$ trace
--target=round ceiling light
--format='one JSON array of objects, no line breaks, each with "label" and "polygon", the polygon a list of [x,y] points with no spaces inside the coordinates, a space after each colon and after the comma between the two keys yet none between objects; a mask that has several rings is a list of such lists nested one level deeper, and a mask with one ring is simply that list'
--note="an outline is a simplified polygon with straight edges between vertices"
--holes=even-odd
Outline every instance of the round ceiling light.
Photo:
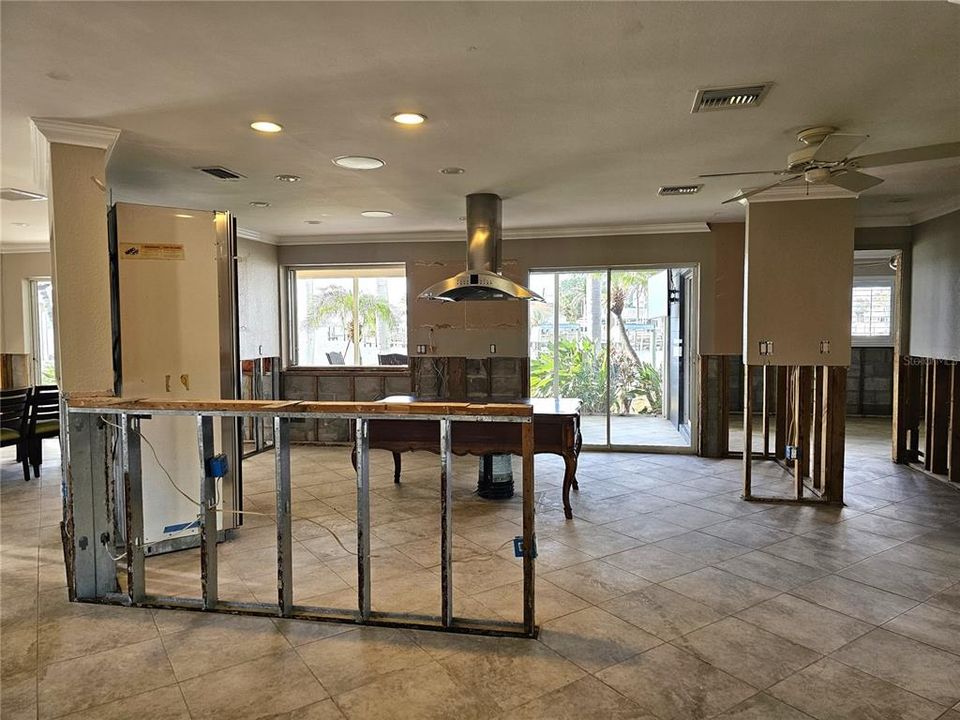
[{"label": "round ceiling light", "polygon": [[452,167],[447,167],[441,168],[438,172],[442,174],[449,175],[460,175],[465,173],[464,168],[451,166]]},{"label": "round ceiling light", "polygon": [[370,210],[366,211],[362,211],[360,214],[364,217],[371,218],[383,218],[392,217],[393,213],[388,211],[378,210]]},{"label": "round ceiling light", "polygon": [[254,130],[258,132],[272,134],[282,132],[282,126],[276,123],[268,121],[255,121],[250,124],[250,127]]},{"label": "round ceiling light", "polygon": [[384,166],[385,162],[375,157],[346,155],[348,156],[340,156],[333,159],[333,163],[339,166],[347,169],[362,170],[371,170],[380,168]]},{"label": "round ceiling light", "polygon": [[393,115],[392,116],[393,121],[399,124],[412,126],[423,124],[427,119],[425,115],[419,113],[407,112],[400,112]]},{"label": "round ceiling light", "polygon": [[295,183],[300,181],[301,177],[296,175],[290,174],[279,174],[275,176],[275,180],[282,182],[289,183]]},{"label": "round ceiling light", "polygon": [[252,201],[248,204],[252,207],[259,208],[265,208],[270,207],[270,203],[263,201]]}]

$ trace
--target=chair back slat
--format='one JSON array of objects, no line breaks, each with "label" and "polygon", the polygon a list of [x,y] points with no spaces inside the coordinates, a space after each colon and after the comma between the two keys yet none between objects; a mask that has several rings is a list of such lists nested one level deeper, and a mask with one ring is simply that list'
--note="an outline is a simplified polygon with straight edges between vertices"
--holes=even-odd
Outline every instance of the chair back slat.
[{"label": "chair back slat", "polygon": [[55,385],[43,385],[34,387],[29,400],[30,408],[30,429],[33,433],[37,423],[52,420],[60,420],[60,397],[59,388]]},{"label": "chair back slat", "polygon": [[0,425],[19,431],[27,421],[27,408],[31,392],[29,388],[17,388],[15,389],[0,390]]}]

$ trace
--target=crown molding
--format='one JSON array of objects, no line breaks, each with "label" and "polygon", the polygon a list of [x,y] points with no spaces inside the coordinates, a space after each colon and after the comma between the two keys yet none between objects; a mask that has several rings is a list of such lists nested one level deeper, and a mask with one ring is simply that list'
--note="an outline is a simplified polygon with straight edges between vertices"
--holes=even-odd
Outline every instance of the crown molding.
[{"label": "crown molding", "polygon": [[[661,234],[701,233],[710,231],[709,225],[705,222],[602,226],[581,226],[503,229],[503,238],[508,240],[519,239],[546,239],[592,237],[604,237]],[[281,236],[276,239],[276,244],[282,246],[337,244],[394,243],[443,242],[465,242],[465,231],[425,231],[397,233],[297,236]]]},{"label": "crown molding", "polygon": [[50,243],[31,242],[28,243],[0,244],[0,254],[15,254],[38,253],[50,253]]},{"label": "crown molding", "polygon": [[855,227],[860,228],[904,227],[909,227],[913,224],[909,215],[888,215],[884,216],[879,216],[859,218],[855,221]]},{"label": "crown molding", "polygon": [[38,186],[47,190],[49,177],[49,143],[57,143],[104,149],[106,153],[105,163],[109,161],[110,156],[121,133],[120,129],[81,123],[53,118],[30,118],[31,141],[33,146],[34,180]]},{"label": "crown molding", "polygon": [[275,236],[248,228],[237,226],[237,239],[244,239],[272,245],[277,245],[277,239]]},{"label": "crown molding", "polygon": [[960,210],[960,200],[954,198],[942,203],[937,204],[923,210],[911,214],[910,218],[911,224],[915,225],[923,223],[951,213]]},{"label": "crown molding", "polygon": [[[804,185],[792,187],[774,187],[740,201],[745,204],[757,202],[769,202],[795,200],[849,199],[857,198],[858,194],[830,184],[817,185],[806,183]],[[740,193],[747,192],[755,188],[741,188]]]}]

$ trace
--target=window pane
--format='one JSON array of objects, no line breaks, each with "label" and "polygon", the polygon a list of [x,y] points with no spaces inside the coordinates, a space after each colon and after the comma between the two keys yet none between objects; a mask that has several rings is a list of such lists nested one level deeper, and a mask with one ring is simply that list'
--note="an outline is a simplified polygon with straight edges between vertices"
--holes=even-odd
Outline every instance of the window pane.
[{"label": "window pane", "polygon": [[888,285],[880,286],[859,286],[853,288],[852,319],[851,331],[854,337],[890,337],[891,330],[892,288]]},{"label": "window pane", "polygon": [[369,267],[341,268],[313,268],[294,271],[296,311],[297,363],[302,366],[407,364],[406,311],[406,282],[402,267]]}]

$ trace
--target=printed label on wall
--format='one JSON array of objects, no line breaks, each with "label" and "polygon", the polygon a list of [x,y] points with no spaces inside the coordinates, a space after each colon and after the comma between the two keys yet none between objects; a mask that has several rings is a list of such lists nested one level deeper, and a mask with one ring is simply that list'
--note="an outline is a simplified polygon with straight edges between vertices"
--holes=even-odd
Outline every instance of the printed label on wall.
[{"label": "printed label on wall", "polygon": [[120,243],[120,254],[122,258],[127,259],[177,260],[185,260],[184,244],[161,244],[139,243]]}]

